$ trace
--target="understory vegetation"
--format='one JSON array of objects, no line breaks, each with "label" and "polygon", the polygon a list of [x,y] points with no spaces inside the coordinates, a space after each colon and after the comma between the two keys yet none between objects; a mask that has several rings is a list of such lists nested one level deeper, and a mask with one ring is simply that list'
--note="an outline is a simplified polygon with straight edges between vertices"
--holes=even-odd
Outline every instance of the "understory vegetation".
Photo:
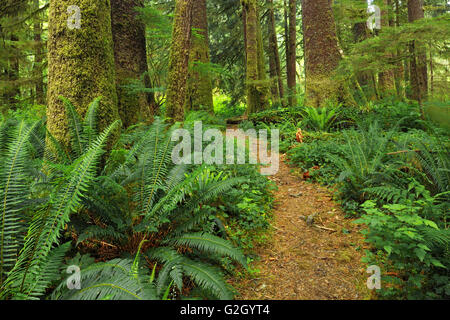
[{"label": "understory vegetation", "polygon": [[[283,145],[290,164],[298,169],[299,176],[330,187],[336,191],[336,198],[351,218],[359,218],[354,222],[365,226],[364,235],[371,249],[366,250],[365,264],[382,266],[383,281],[388,284],[380,290],[379,295],[383,298],[431,299],[448,298],[450,293],[449,279],[449,248],[450,234],[448,226],[450,198],[449,188],[450,175],[449,132],[430,121],[422,119],[418,106],[401,102],[382,102],[345,114],[342,108],[331,107],[311,112],[309,108],[294,110],[275,109],[252,115],[253,122],[243,124],[244,128],[263,128],[268,127],[280,129],[284,138]],[[303,115],[297,127],[292,124],[292,116],[299,120],[298,113]],[[303,128],[300,141],[295,141],[298,128]]]}]

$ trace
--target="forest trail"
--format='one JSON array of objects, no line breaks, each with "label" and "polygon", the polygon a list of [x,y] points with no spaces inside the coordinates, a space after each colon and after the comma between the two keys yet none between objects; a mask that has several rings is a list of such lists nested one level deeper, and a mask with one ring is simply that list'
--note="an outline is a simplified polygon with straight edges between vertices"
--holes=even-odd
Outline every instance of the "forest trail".
[{"label": "forest trail", "polygon": [[273,212],[272,232],[265,244],[255,247],[255,254],[260,258],[251,267],[260,271],[252,278],[231,280],[233,285],[240,293],[236,298],[241,300],[347,300],[368,298],[370,294],[366,286],[367,274],[361,260],[364,249],[364,240],[359,227],[346,218],[339,205],[333,201],[331,191],[316,184],[311,184],[292,172],[293,170],[285,162],[285,155],[280,155],[280,169],[277,174],[268,178],[277,184],[278,189],[275,193],[275,206]]}]

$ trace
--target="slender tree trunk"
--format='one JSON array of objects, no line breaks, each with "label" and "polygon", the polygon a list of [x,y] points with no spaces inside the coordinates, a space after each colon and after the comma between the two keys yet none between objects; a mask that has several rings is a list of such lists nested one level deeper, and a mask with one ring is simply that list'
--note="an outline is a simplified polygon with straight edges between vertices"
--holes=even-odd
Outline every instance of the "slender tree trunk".
[{"label": "slender tree trunk", "polygon": [[265,109],[268,105],[268,97],[269,91],[264,68],[264,63],[263,48],[261,30],[258,13],[258,5],[256,0],[242,0],[243,10],[246,10],[247,52],[246,84],[247,94],[247,101],[248,113],[253,113]]},{"label": "slender tree trunk", "polygon": [[[10,53],[9,61],[8,80],[10,84],[11,88],[7,93],[7,100],[9,105],[11,109],[15,109],[18,102],[17,97],[20,96],[20,86],[18,82],[19,81],[20,71],[19,52],[16,52],[17,48],[15,44],[11,44],[12,53]],[[11,42],[14,43],[19,41],[19,39],[14,33],[10,37]]]},{"label": "slender tree trunk", "polygon": [[[395,81],[395,86],[397,91],[397,95],[403,99],[405,94],[404,92],[403,77],[404,72],[403,63],[401,59],[400,58],[402,55],[402,49],[397,49],[397,55],[396,60],[398,60],[396,67],[394,71]],[[400,28],[400,2],[399,0],[395,0],[395,24],[396,28]]]},{"label": "slender tree trunk", "polygon": [[336,75],[337,68],[341,59],[336,32],[334,17],[332,12],[330,0],[303,0],[302,5],[302,9],[305,51],[306,83],[306,99],[307,105],[314,107],[321,107],[326,105],[327,101],[331,101],[335,103],[342,103],[346,106],[354,106],[355,102],[349,91],[348,86],[344,81],[339,79]]},{"label": "slender tree trunk", "polygon": [[243,24],[244,42],[245,60],[245,67],[247,63],[247,32],[248,34],[247,27],[247,14],[245,9],[243,5],[242,7],[242,14]]},{"label": "slender tree trunk", "polygon": [[[290,48],[289,43],[290,45],[289,36],[289,9],[288,5],[287,0],[284,0],[283,10],[284,16],[284,29],[285,51],[286,73],[286,79],[288,79],[288,66],[291,65],[290,60],[291,56],[289,52]],[[290,105],[289,98],[288,98],[290,94],[289,89],[289,87],[287,87],[287,91],[286,93],[287,97],[285,97],[285,105]]]},{"label": "slender tree trunk", "polygon": [[276,77],[275,80],[274,87],[278,86],[277,91],[279,95],[280,101],[283,104],[284,92],[283,81],[282,79],[280,57],[276,29],[275,17],[274,13],[273,0],[268,0],[269,6],[270,6],[269,11],[269,21],[268,25],[269,31],[269,47],[271,66],[271,77]]},{"label": "slender tree trunk", "polygon": [[189,60],[191,36],[191,26],[193,3],[196,0],[176,0],[175,7],[175,13],[173,25],[171,50],[170,55],[168,83],[167,94],[167,106],[166,115],[172,122],[177,121],[184,121],[184,107],[186,99],[187,85],[187,78],[189,67]]},{"label": "slender tree trunk", "polygon": [[[410,62],[410,78],[412,99],[417,100],[420,104],[427,99],[428,93],[428,79],[427,62],[426,51],[424,45],[416,41],[413,41],[410,46],[410,53],[411,57]],[[424,18],[423,0],[408,0],[408,19],[410,23],[420,19]]]},{"label": "slender tree trunk", "polygon": [[[42,49],[42,41],[41,36],[42,30],[40,18],[40,14],[36,14],[35,21],[33,26],[35,46],[34,64],[33,69],[33,75],[35,79],[35,104],[44,104],[45,102],[44,95],[44,91],[42,63],[42,58],[43,54]],[[33,4],[34,10],[39,10],[39,0],[34,0]]]},{"label": "slender tree trunk", "polygon": [[288,47],[289,47],[287,63],[287,83],[289,91],[289,106],[296,106],[297,102],[296,95],[296,64],[296,46],[297,42],[296,33],[296,18],[297,0],[289,0],[289,28],[288,26],[289,34]]},{"label": "slender tree trunk", "polygon": [[[98,111],[98,128],[101,132],[114,121],[119,119],[115,81],[114,60],[110,13],[111,9],[109,1],[67,0],[51,0],[49,11],[48,60],[49,65],[48,76],[48,90],[47,127],[50,133],[59,141],[68,147],[70,139],[64,105],[58,96],[62,96],[72,101],[80,114],[84,116],[90,103],[96,97],[102,96]],[[69,16],[67,9],[73,5],[79,6],[81,15],[81,28],[70,29],[68,24]],[[110,141],[109,147],[113,143],[115,136]]]},{"label": "slender tree trunk", "polygon": [[127,128],[135,124],[140,120],[151,120],[156,110],[156,103],[153,93],[134,92],[125,86],[136,85],[140,82],[142,87],[151,87],[150,79],[148,75],[148,70],[146,46],[145,31],[145,24],[137,18],[138,8],[143,8],[144,4],[143,0],[111,0],[112,36],[113,34],[114,51],[119,114],[122,120],[124,127]]},{"label": "slender tree trunk", "polygon": [[[367,21],[368,17],[367,12],[367,0],[358,0],[358,7],[356,7],[356,15],[355,17],[356,23],[354,23],[353,28],[354,43],[358,43],[363,41],[369,38],[369,31],[367,25]],[[376,85],[375,78],[373,72],[369,71],[362,71],[356,70],[356,77],[358,82],[365,95],[367,100],[372,101],[377,99]]]},{"label": "slender tree trunk", "polygon": [[[379,73],[379,87],[380,93],[384,97],[396,94],[395,85],[394,69],[389,69]],[[391,15],[391,0],[383,0],[384,7],[381,12],[382,28],[388,27],[393,25],[392,21],[390,17]],[[393,58],[391,53],[386,55],[387,60],[391,60]]]}]

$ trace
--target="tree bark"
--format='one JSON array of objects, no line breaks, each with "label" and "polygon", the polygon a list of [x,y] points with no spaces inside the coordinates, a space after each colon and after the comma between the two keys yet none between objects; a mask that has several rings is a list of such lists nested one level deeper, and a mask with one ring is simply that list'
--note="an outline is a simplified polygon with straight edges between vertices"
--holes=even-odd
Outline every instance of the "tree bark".
[{"label": "tree bark", "polygon": [[270,76],[275,79],[273,85],[275,94],[278,94],[279,101],[282,105],[283,101],[284,95],[283,79],[282,81],[281,67],[276,29],[275,17],[274,13],[273,0],[268,0],[269,7],[269,24],[268,22],[269,40],[270,66],[271,73]]},{"label": "tree bark", "polygon": [[289,35],[288,44],[289,49],[288,53],[287,64],[287,83],[289,91],[289,106],[296,106],[297,102],[296,95],[296,64],[296,46],[297,42],[296,33],[296,16],[297,0],[289,0],[289,24],[288,31]]},{"label": "tree bark", "polygon": [[269,91],[265,73],[262,38],[261,29],[258,12],[258,5],[256,0],[242,0],[243,10],[245,10],[247,36],[246,34],[247,49],[246,78],[247,100],[247,113],[254,113],[266,109],[268,105],[268,95]]},{"label": "tree bark", "polygon": [[[384,97],[396,94],[395,83],[394,69],[389,69],[379,73],[379,88],[380,94]],[[393,21],[390,17],[391,0],[383,0],[384,7],[381,12],[381,18],[382,28],[388,27],[393,25]],[[386,57],[388,61],[392,59],[392,54],[387,54]]]},{"label": "tree bark", "polygon": [[186,99],[187,85],[187,78],[189,66],[189,60],[191,36],[191,24],[193,4],[194,0],[176,0],[175,7],[175,13],[173,25],[171,50],[170,55],[167,96],[167,106],[166,115],[172,122],[183,121],[185,113],[184,108]]},{"label": "tree bark", "polygon": [[[427,62],[426,51],[424,45],[416,41],[413,41],[410,46],[410,71],[411,95],[412,99],[417,100],[420,104],[427,99],[428,93],[428,77]],[[423,0],[408,0],[408,19],[410,23],[420,19],[424,18]]]},{"label": "tree bark", "polygon": [[[356,21],[353,26],[353,31],[354,43],[358,43],[363,41],[369,38],[369,31],[367,25],[367,21],[368,17],[367,12],[367,0],[358,0],[358,4],[359,6],[354,9],[356,10],[355,19]],[[362,71],[356,70],[356,77],[358,82],[365,95],[367,100],[372,101],[377,100],[376,83],[374,73],[371,71]]]},{"label": "tree bark", "polygon": [[[44,91],[43,75],[42,62],[43,53],[42,46],[43,45],[41,37],[42,32],[42,28],[40,18],[40,14],[36,14],[34,23],[33,27],[35,46],[35,50],[33,71],[33,75],[35,79],[35,104],[45,104]],[[39,10],[39,0],[33,0],[33,7],[35,11]]]},{"label": "tree bark", "polygon": [[[90,103],[97,97],[102,96],[98,111],[98,129],[101,131],[119,118],[117,103],[117,96],[115,82],[114,59],[110,15],[111,9],[109,1],[72,0],[51,0],[49,11],[48,60],[49,65],[48,74],[48,89],[47,128],[54,137],[64,145],[69,146],[70,140],[64,106],[59,96],[65,97],[73,103],[80,114],[84,116]],[[75,5],[79,7],[81,12],[81,28],[69,29],[68,23],[69,17],[67,10],[70,5]],[[115,137],[111,137],[109,147],[113,142]]]},{"label": "tree bark", "polygon": [[196,30],[196,34],[192,38],[189,58],[190,62],[185,110],[204,110],[214,114],[214,111],[210,65],[210,55],[208,29],[207,12],[206,0],[195,0],[193,4],[192,21],[192,28]]},{"label": "tree bark", "polygon": [[355,102],[349,91],[347,84],[336,76],[337,68],[341,59],[341,55],[339,50],[334,17],[332,12],[330,0],[303,0],[302,5],[302,10],[305,50],[306,86],[306,102],[308,106],[317,107],[325,107],[328,100],[334,103],[341,103],[346,106],[354,106]]},{"label": "tree bark", "polygon": [[142,8],[144,4],[143,0],[111,0],[111,14],[115,64],[119,114],[125,128],[127,128],[135,124],[140,120],[151,120],[155,112],[156,105],[153,93],[134,92],[125,86],[141,83],[143,87],[152,87],[148,75],[148,70],[146,46],[145,31],[145,25],[137,16],[137,8]]}]

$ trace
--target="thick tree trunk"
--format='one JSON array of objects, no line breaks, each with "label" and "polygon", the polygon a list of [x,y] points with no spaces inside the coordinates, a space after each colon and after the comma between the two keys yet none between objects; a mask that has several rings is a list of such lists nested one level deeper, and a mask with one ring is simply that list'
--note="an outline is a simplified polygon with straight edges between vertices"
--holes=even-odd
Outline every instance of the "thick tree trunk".
[{"label": "thick tree trunk", "polygon": [[[380,94],[384,97],[396,94],[395,83],[394,69],[390,69],[379,73],[379,88]],[[390,17],[391,0],[383,0],[384,7],[381,12],[382,24],[382,28],[388,27],[393,25],[393,21]],[[391,60],[393,58],[391,53],[386,55],[387,60]]]},{"label": "thick tree trunk", "polygon": [[[43,54],[42,49],[42,45],[43,45],[41,37],[42,30],[40,18],[40,14],[37,14],[34,23],[33,27],[35,46],[34,64],[33,69],[33,74],[35,81],[35,104],[45,104],[44,93],[43,73],[42,66],[42,58]],[[39,0],[34,0],[33,4],[33,8],[35,11],[39,10]]]},{"label": "thick tree trunk", "polygon": [[278,94],[279,102],[281,103],[283,102],[284,94],[283,80],[282,79],[280,58],[279,51],[276,29],[275,17],[274,13],[273,0],[268,0],[269,7],[269,21],[268,25],[269,37],[269,42],[270,64],[270,75],[273,79],[273,85],[275,94]]},{"label": "thick tree trunk", "polygon": [[306,99],[307,105],[314,107],[320,107],[325,106],[327,101],[332,101],[336,103],[342,103],[346,106],[354,106],[355,102],[349,91],[348,87],[343,80],[336,78],[336,71],[341,59],[336,32],[334,17],[332,12],[330,0],[303,0],[302,10],[305,50],[306,84]]},{"label": "thick tree trunk", "polygon": [[[410,62],[410,69],[411,95],[412,99],[416,100],[420,103],[426,100],[428,95],[428,81],[427,60],[425,47],[420,43],[416,41],[413,41],[410,46],[410,53],[411,57]],[[424,18],[423,0],[408,0],[408,19],[410,23],[420,19]]]},{"label": "thick tree trunk", "polygon": [[247,98],[247,108],[248,113],[253,113],[265,109],[268,105],[268,96],[269,92],[268,85],[265,73],[262,38],[261,29],[258,12],[258,5],[256,0],[242,0],[243,9],[246,13],[246,26],[247,34],[246,38],[247,56],[246,80]]},{"label": "thick tree trunk", "polygon": [[186,99],[187,85],[187,78],[189,66],[189,60],[191,36],[191,24],[193,4],[194,0],[176,0],[175,9],[175,13],[173,25],[171,50],[170,57],[167,96],[167,106],[166,115],[172,122],[184,120],[184,107]]},{"label": "thick tree trunk", "polygon": [[112,29],[116,74],[116,80],[118,100],[118,110],[124,126],[126,128],[135,124],[140,120],[151,120],[155,110],[155,105],[154,94],[150,93],[139,93],[133,92],[125,86],[128,86],[141,81],[145,87],[149,85],[147,57],[146,50],[145,25],[137,17],[138,13],[136,9],[144,6],[143,0],[111,0],[111,11]]},{"label": "thick tree trunk", "polygon": [[287,83],[289,91],[289,106],[296,106],[297,102],[296,95],[296,46],[297,42],[296,33],[296,18],[297,0],[289,0],[289,24],[288,31],[289,35],[288,44],[289,49],[288,53],[287,64]]},{"label": "thick tree trunk", "polygon": [[185,110],[205,110],[213,114],[214,112],[212,89],[211,74],[209,67],[210,57],[208,30],[207,11],[206,0],[195,0],[193,4],[192,21],[192,28],[196,30],[196,34],[192,38],[189,58],[190,62]]},{"label": "thick tree trunk", "polygon": [[[95,97],[103,96],[98,111],[98,129],[102,130],[119,118],[117,104],[117,96],[115,82],[114,60],[110,13],[110,1],[68,0],[51,0],[49,12],[48,61],[49,65],[48,76],[48,93],[47,126],[50,133],[59,141],[65,145],[69,145],[69,138],[67,121],[63,104],[58,96],[62,96],[72,101],[83,117],[89,105]],[[81,15],[81,28],[70,29],[68,24],[69,16],[67,9],[73,5],[79,6]]]}]

